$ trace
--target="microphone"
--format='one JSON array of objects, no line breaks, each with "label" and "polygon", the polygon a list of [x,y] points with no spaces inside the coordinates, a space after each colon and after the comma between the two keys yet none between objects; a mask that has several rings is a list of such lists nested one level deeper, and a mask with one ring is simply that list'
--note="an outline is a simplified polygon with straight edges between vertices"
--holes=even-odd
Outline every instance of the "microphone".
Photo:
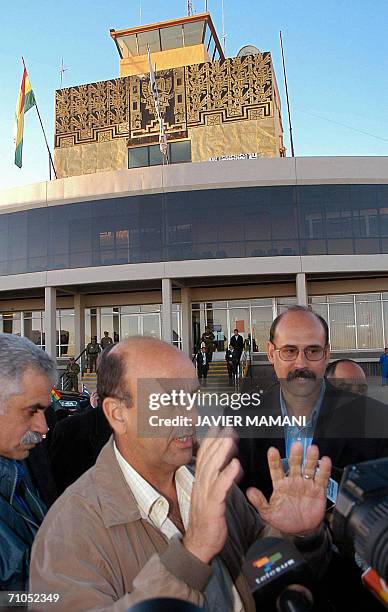
[{"label": "microphone", "polygon": [[127,612],[201,612],[203,609],[189,602],[174,598],[155,598],[153,599],[147,600],[136,604],[128,609]]},{"label": "microphone", "polygon": [[249,584],[257,609],[264,609],[273,605],[276,599],[278,612],[306,612],[312,610],[313,597],[309,589],[313,584],[313,579],[310,569],[303,556],[290,541],[280,538],[271,537],[261,539],[253,544],[248,551],[243,567],[243,572]]},{"label": "microphone", "polygon": [[300,585],[291,585],[285,589],[278,598],[276,602],[277,610],[279,612],[309,612],[313,610],[313,599],[310,591]]},{"label": "microphone", "polygon": [[386,581],[379,576],[375,570],[370,567],[362,574],[362,582],[367,589],[388,609],[388,585]]}]

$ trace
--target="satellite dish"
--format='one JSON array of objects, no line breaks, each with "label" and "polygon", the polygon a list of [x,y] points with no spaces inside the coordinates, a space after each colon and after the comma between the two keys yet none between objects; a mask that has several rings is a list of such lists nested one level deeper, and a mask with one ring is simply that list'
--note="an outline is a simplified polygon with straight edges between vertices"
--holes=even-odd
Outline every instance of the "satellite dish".
[{"label": "satellite dish", "polygon": [[240,49],[240,50],[237,55],[237,57],[242,57],[250,55],[256,55],[260,53],[259,49],[256,47],[252,45],[247,45]]}]

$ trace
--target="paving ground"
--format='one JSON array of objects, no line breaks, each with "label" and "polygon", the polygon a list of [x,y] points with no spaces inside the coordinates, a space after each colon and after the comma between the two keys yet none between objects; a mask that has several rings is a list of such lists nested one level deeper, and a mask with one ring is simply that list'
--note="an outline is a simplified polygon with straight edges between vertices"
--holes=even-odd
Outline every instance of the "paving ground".
[{"label": "paving ground", "polygon": [[373,398],[382,402],[388,404],[388,386],[381,386],[381,377],[370,377],[368,380],[368,395]]}]

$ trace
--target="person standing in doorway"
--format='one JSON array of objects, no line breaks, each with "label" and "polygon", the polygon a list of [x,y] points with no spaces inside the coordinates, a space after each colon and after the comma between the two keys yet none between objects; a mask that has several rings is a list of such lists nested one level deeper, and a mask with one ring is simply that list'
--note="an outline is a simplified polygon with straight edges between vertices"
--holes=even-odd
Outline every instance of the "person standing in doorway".
[{"label": "person standing in doorway", "polygon": [[88,362],[89,369],[91,373],[96,371],[97,357],[101,351],[101,347],[97,341],[97,336],[93,336],[91,342],[86,346],[86,351]]},{"label": "person standing in doorway", "polygon": [[201,338],[201,347],[203,341],[205,344],[206,352],[208,356],[208,360],[209,364],[212,360],[212,359],[214,348],[214,344],[215,336],[209,326],[206,326]]},{"label": "person standing in doorway", "polygon": [[79,392],[78,383],[78,376],[80,372],[80,366],[75,361],[74,357],[70,357],[68,364],[66,368],[66,378],[68,385],[68,390],[70,391],[74,390],[78,393]]},{"label": "person standing in doorway", "polygon": [[198,378],[200,382],[203,379],[204,384],[207,377],[208,372],[209,368],[209,356],[206,351],[206,347],[202,347],[196,356],[197,372]]},{"label": "person standing in doorway", "polygon": [[102,350],[103,350],[108,346],[113,343],[113,341],[111,337],[110,338],[109,333],[108,331],[104,331],[104,335],[101,339],[100,345],[101,345]]},{"label": "person standing in doorway", "polygon": [[236,352],[236,356],[237,362],[238,364],[240,361],[241,355],[243,351],[244,347],[244,342],[243,338],[239,333],[238,328],[234,329],[234,334],[231,338],[230,340],[230,344]]}]

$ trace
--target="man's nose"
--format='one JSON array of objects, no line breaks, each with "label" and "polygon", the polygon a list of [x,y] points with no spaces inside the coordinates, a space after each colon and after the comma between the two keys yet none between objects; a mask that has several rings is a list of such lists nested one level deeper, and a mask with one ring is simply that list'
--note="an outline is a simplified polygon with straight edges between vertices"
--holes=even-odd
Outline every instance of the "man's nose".
[{"label": "man's nose", "polygon": [[296,367],[299,368],[306,367],[308,364],[308,360],[307,360],[303,349],[300,349],[296,359],[295,362],[294,361]]},{"label": "man's nose", "polygon": [[35,413],[35,414],[33,418],[31,430],[35,432],[39,433],[42,435],[48,434],[47,433],[49,429],[47,425],[47,423],[44,412],[39,410]]}]

